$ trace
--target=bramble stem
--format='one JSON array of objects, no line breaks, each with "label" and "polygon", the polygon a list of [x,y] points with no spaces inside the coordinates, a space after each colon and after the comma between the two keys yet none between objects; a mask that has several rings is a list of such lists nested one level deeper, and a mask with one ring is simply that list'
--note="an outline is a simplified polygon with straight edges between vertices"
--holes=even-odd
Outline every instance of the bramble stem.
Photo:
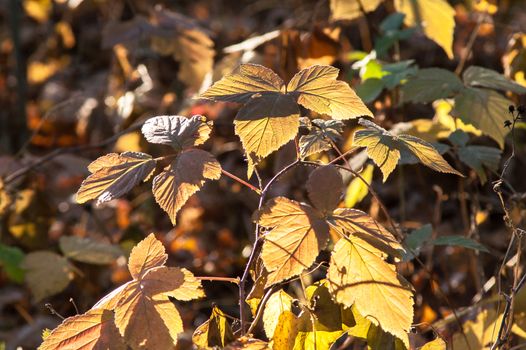
[{"label": "bramble stem", "polygon": [[239,278],[222,277],[206,276],[196,276],[196,279],[203,281],[219,281],[233,283],[237,285],[239,285]]},{"label": "bramble stem", "polygon": [[229,177],[239,183],[247,187],[253,191],[259,194],[261,194],[261,190],[256,187],[252,185],[244,180],[229,172],[223,169],[221,169],[221,172],[225,175]]}]

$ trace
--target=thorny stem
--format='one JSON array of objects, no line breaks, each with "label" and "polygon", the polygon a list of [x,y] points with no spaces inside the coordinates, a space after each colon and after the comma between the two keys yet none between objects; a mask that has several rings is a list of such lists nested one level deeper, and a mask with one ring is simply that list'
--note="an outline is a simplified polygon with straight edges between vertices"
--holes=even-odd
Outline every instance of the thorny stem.
[{"label": "thorny stem", "polygon": [[239,285],[239,278],[220,277],[206,276],[196,276],[196,279],[203,281],[217,281],[233,283],[237,285]]},{"label": "thorny stem", "polygon": [[[259,224],[256,224],[255,229],[255,241],[253,246],[242,276],[239,282],[239,300],[241,335],[245,335],[246,318],[245,313],[246,305],[245,298],[246,294],[245,287],[249,276],[250,268],[258,255],[263,240],[259,233],[260,228]],[[258,211],[262,207],[267,194],[272,185],[284,174],[297,165],[300,164],[300,160],[296,158],[296,160],[283,168],[270,179],[261,192],[260,198],[258,206]]]}]

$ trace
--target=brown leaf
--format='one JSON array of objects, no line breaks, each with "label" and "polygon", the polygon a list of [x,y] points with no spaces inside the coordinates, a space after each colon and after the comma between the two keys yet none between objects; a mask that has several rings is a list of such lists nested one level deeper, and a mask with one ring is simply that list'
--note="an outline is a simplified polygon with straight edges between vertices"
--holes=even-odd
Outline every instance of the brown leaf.
[{"label": "brown leaf", "polygon": [[181,153],[176,160],[161,173],[154,178],[152,190],[155,198],[157,202],[169,215],[173,225],[176,225],[176,215],[179,210],[193,194],[197,192],[204,184],[207,179],[216,180],[220,178],[221,174],[221,168],[219,162],[209,153],[205,151],[197,149],[191,149]]},{"label": "brown leaf", "polygon": [[362,116],[374,117],[371,111],[367,108],[363,102],[349,86],[347,83],[337,80],[339,70],[331,66],[316,65],[305,69],[296,74],[287,85],[287,92],[294,95],[298,98],[297,102],[306,108],[321,114],[329,115],[335,119],[350,119]]},{"label": "brown leaf", "polygon": [[162,266],[166,263],[168,256],[162,243],[156,239],[155,235],[152,233],[136,245],[131,251],[128,266],[130,272],[133,278],[138,279],[148,270],[155,267]]},{"label": "brown leaf", "polygon": [[306,185],[310,201],[311,201],[314,206],[324,214],[331,213],[337,206],[341,199],[343,184],[343,180],[336,167],[330,165],[316,168],[310,175]]},{"label": "brown leaf", "polygon": [[150,155],[138,152],[126,152],[121,154],[111,153],[101,157],[90,164],[88,168],[93,174],[84,180],[77,193],[76,199],[78,203],[84,203],[89,200],[97,199],[97,203],[109,201],[115,198],[121,197],[142,181],[147,181],[152,174],[155,168],[156,162]]},{"label": "brown leaf", "polygon": [[148,119],[143,125],[141,130],[147,141],[151,143],[169,145],[179,151],[194,146],[202,144],[208,139],[212,129],[211,124],[206,122],[206,118],[200,115],[195,115],[190,118],[175,116],[161,116]]},{"label": "brown leaf", "polygon": [[122,350],[127,349],[114,323],[114,316],[112,310],[96,309],[90,310],[84,314],[73,316],[66,319],[44,339],[44,342],[40,345],[39,350],[105,350],[109,349]]}]

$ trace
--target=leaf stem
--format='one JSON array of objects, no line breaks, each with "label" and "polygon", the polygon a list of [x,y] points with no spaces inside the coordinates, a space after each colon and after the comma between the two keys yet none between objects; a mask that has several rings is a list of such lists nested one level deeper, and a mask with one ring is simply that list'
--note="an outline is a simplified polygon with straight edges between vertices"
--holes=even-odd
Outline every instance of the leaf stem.
[{"label": "leaf stem", "polygon": [[239,183],[247,187],[253,191],[259,194],[261,194],[261,190],[249,183],[233,174],[223,169],[221,169],[221,172],[225,175],[229,177]]}]

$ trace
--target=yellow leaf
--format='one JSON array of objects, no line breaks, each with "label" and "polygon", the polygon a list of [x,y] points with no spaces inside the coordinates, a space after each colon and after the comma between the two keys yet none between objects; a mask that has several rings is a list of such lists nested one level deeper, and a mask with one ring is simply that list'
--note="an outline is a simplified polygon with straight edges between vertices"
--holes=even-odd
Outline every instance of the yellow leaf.
[{"label": "yellow leaf", "polygon": [[130,254],[128,265],[129,270],[133,278],[138,279],[148,270],[155,267],[162,266],[166,263],[168,256],[162,243],[156,239],[155,235],[151,233],[133,248]]},{"label": "yellow leaf", "polygon": [[474,0],[475,4],[474,2],[473,9],[476,11],[486,13],[491,15],[495,14],[498,10],[498,6],[497,5],[496,0]]},{"label": "yellow leaf", "polygon": [[368,12],[374,11],[383,0],[370,0],[366,1],[356,0],[330,0],[331,20],[352,20],[361,16],[364,15],[363,11]]},{"label": "yellow leaf", "polygon": [[193,194],[200,190],[207,179],[216,180],[220,178],[221,174],[221,167],[218,161],[209,153],[205,151],[197,149],[190,149],[181,153],[172,164],[167,167],[158,175],[154,178],[152,190],[157,202],[168,214],[174,226],[176,223],[176,215],[179,210]]},{"label": "yellow leaf", "polygon": [[[345,196],[345,206],[349,208],[353,208],[357,204],[361,202],[367,195],[369,191],[367,184],[371,184],[373,176],[374,168],[372,165],[368,164],[362,171],[360,174],[364,180],[356,177],[350,182],[347,188]],[[365,184],[363,180],[367,182]]]},{"label": "yellow leaf", "polygon": [[59,21],[55,26],[55,30],[60,36],[62,40],[63,46],[69,49],[69,48],[73,48],[75,45],[75,36],[72,29],[70,24],[68,22],[64,21]]},{"label": "yellow leaf", "polygon": [[303,159],[313,154],[328,150],[332,148],[331,140],[334,143],[338,137],[339,138],[343,130],[343,125],[342,121],[332,120],[313,119],[312,122],[312,126],[308,134],[300,137],[299,144],[301,158]]},{"label": "yellow leaf", "polygon": [[502,58],[504,69],[506,76],[514,80],[521,85],[526,86],[526,81],[525,77],[526,71],[526,33],[522,32],[514,33],[509,41],[505,53]]},{"label": "yellow leaf", "polygon": [[55,253],[48,251],[37,251],[26,255],[22,264],[22,268],[26,271],[25,275],[25,279],[31,290],[36,300],[39,301],[47,297],[61,292],[66,288],[74,277],[73,271],[73,267],[67,259]]},{"label": "yellow leaf", "polygon": [[267,342],[257,339],[245,337],[241,337],[224,348],[226,350],[268,350],[272,349]]},{"label": "yellow leaf", "polygon": [[292,310],[292,306],[293,298],[281,289],[274,293],[268,300],[265,306],[263,317],[264,330],[266,335],[269,339],[273,338],[276,327],[278,325],[280,316],[285,312]]},{"label": "yellow leaf", "polygon": [[405,14],[404,23],[409,26],[421,26],[425,35],[442,47],[451,60],[453,57],[453,38],[455,26],[455,10],[450,6],[446,0],[395,0],[395,7],[397,11]]},{"label": "yellow leaf", "polygon": [[27,14],[38,22],[43,23],[47,21],[51,12],[53,4],[51,0],[24,0],[23,5],[25,10]]},{"label": "yellow leaf", "polygon": [[202,144],[208,139],[212,128],[212,124],[206,122],[206,118],[200,115],[195,115],[190,118],[172,115],[174,116],[160,116],[148,119],[143,125],[141,130],[147,141],[151,143],[169,145],[178,151],[194,146]]},{"label": "yellow leaf", "polygon": [[273,228],[265,236],[261,256],[266,269],[270,272],[266,285],[269,286],[299,274],[312,265],[321,250],[325,247],[328,237],[328,225],[315,210],[311,207],[283,197],[277,197],[269,201],[256,215],[256,220],[261,226]]},{"label": "yellow leaf", "polygon": [[114,323],[113,311],[101,309],[95,310],[90,310],[83,314],[70,317],[66,319],[45,338],[43,343],[39,346],[38,350],[75,350],[79,349],[86,350],[99,350],[108,349],[123,350],[127,348]]},{"label": "yellow leaf", "polygon": [[214,306],[210,318],[196,329],[193,334],[192,339],[193,344],[197,346],[201,349],[209,349],[217,347],[224,348],[229,343],[235,339],[225,314],[216,306]]},{"label": "yellow leaf", "polygon": [[[411,290],[406,284],[401,282],[401,277],[395,272],[395,267],[385,261],[386,254],[359,238],[351,235],[338,241],[335,246],[327,276],[329,289],[337,301],[348,307],[354,305],[361,314],[366,315],[368,320],[400,339],[409,347],[408,335],[413,319],[413,294]],[[370,299],[374,295],[374,302]]]},{"label": "yellow leaf", "polygon": [[450,166],[431,144],[414,136],[401,134],[394,136],[386,130],[367,120],[362,120],[359,122],[369,128],[355,132],[353,143],[356,146],[366,147],[368,155],[381,170],[383,174],[383,181],[385,182],[390,173],[394,170],[402,154],[406,156],[413,156],[417,158],[419,162],[436,171],[455,174],[460,176],[464,176]]},{"label": "yellow leaf", "polygon": [[330,116],[335,119],[350,119],[362,116],[374,117],[372,113],[363,102],[350,87],[347,83],[337,80],[339,70],[331,66],[316,65],[302,70],[291,79],[287,86],[288,93],[297,96],[297,102],[306,108],[321,114],[325,114]]},{"label": "yellow leaf", "polygon": [[306,186],[309,198],[312,204],[325,215],[330,214],[337,206],[341,199],[343,180],[336,167],[329,165],[316,168],[309,176]]},{"label": "yellow leaf", "polygon": [[422,347],[421,346],[420,350],[447,350],[446,344],[444,340],[439,337],[436,338],[436,339],[432,341],[427,343]]},{"label": "yellow leaf", "polygon": [[452,104],[445,100],[436,100],[433,104],[435,111],[435,115],[433,119],[435,121],[449,130],[449,132],[445,134],[438,134],[437,137],[440,138],[447,138],[451,132],[453,132],[458,129],[459,129],[465,132],[479,136],[483,133],[471,124],[466,124],[458,118],[454,118],[450,113],[453,107]]},{"label": "yellow leaf", "polygon": [[291,96],[280,94],[258,94],[252,96],[248,102],[241,108],[234,122],[235,128],[235,132],[240,138],[246,152],[250,155],[254,155],[256,159],[264,158],[284,145],[296,136],[299,126],[299,110],[297,104]]},{"label": "yellow leaf", "polygon": [[76,199],[78,203],[84,203],[89,200],[97,199],[97,203],[109,201],[115,198],[121,197],[142,181],[147,181],[152,174],[155,168],[156,162],[150,155],[138,152],[126,152],[121,154],[111,153],[101,157],[90,164],[88,168],[92,174],[87,178],[83,182],[77,193]]},{"label": "yellow leaf", "polygon": [[55,59],[51,58],[45,61],[46,62],[35,61],[29,62],[27,70],[28,82],[32,84],[37,84],[42,83],[65,67],[70,63],[70,58],[67,56],[63,56]]},{"label": "yellow leaf", "polygon": [[478,314],[475,320],[471,320],[466,322],[463,327],[465,336],[461,333],[454,334],[453,339],[453,349],[490,349],[492,343],[495,342],[497,337],[502,318],[502,315],[497,315],[494,309],[485,309]]}]

